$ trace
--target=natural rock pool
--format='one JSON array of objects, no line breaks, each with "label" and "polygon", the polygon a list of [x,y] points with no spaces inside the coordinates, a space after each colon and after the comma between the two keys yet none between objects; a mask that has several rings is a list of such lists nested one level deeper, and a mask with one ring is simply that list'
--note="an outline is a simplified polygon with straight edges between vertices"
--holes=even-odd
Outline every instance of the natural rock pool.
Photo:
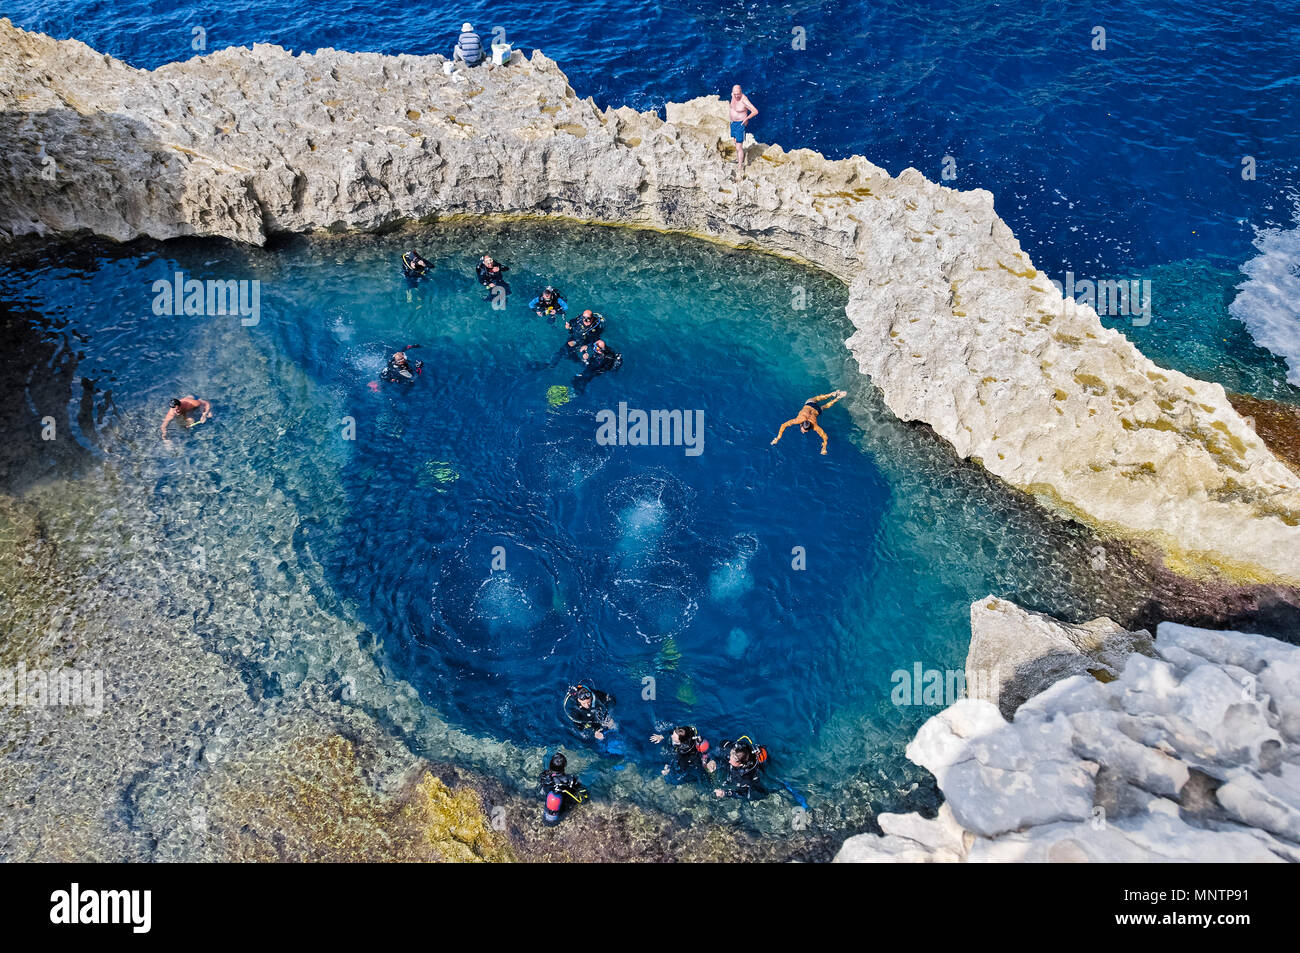
[{"label": "natural rock pool", "polygon": [[[1112,612],[1099,541],[961,462],[927,430],[892,419],[846,351],[845,289],[835,279],[777,258],[655,232],[520,221],[295,238],[268,250],[191,240],[58,256],[0,272],[0,292],[16,314],[36,315],[49,356],[27,370],[28,415],[56,418],[57,439],[9,446],[9,488],[37,505],[55,537],[99,572],[104,593],[159,588],[163,605],[241,672],[255,700],[314,683],[377,714],[425,755],[457,758],[527,788],[546,749],[563,744],[595,792],[698,816],[720,809],[698,787],[670,787],[656,776],[663,754],[646,737],[663,723],[695,723],[714,742],[748,733],[771,748],[778,795],[744,810],[753,828],[780,831],[801,799],[831,827],[860,825],[872,810],[933,804],[927,776],[903,757],[903,746],[950,697],[895,704],[896,672],[962,670],[972,601],[992,592],[1070,619]],[[526,306],[548,281],[559,286],[574,313],[589,305],[603,313],[624,366],[575,393],[572,362],[549,363],[565,335]],[[260,282],[256,325],[235,315],[155,315],[156,284],[180,273]],[[597,413],[627,408],[703,412],[703,442],[696,447],[601,445]],[[566,687],[581,678],[616,695],[614,744],[597,746],[572,733],[560,710]],[[776,448],[769,441],[807,398],[843,387],[850,397],[823,413],[830,453],[793,428]],[[214,420],[162,442],[157,431],[169,398],[192,393],[213,402]],[[511,265],[508,305],[494,309],[471,275],[484,251]],[[378,382],[387,354],[410,343],[425,369],[412,386]],[[435,264],[432,275],[413,288],[399,273],[398,257],[413,246]]]}]

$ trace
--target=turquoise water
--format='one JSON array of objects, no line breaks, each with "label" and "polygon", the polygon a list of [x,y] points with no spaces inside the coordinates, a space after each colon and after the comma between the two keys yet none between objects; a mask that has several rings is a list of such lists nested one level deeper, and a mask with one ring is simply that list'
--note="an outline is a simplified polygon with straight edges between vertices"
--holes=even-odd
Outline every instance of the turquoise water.
[{"label": "turquoise water", "polygon": [[[974,467],[959,463],[929,431],[893,420],[846,352],[845,288],[822,274],[769,257],[654,233],[536,223],[292,240],[266,251],[212,242],[175,242],[94,255],[75,269],[44,265],[0,272],[0,294],[12,310],[28,309],[58,351],[59,374],[91,383],[55,412],[86,452],[78,464],[54,445],[37,446],[28,471],[81,481],[98,511],[127,512],[126,499],[139,497],[150,525],[175,547],[205,540],[215,552],[209,579],[175,566],[174,584],[207,589],[213,616],[235,621],[217,648],[260,672],[259,691],[274,693],[308,672],[260,629],[266,608],[237,602],[234,589],[272,602],[291,580],[306,580],[317,603],[360,624],[356,638],[394,682],[409,681],[424,705],[473,734],[540,748],[560,744],[591,752],[594,790],[655,772],[661,754],[645,738],[665,722],[693,722],[715,741],[747,732],[773,749],[773,769],[816,807],[860,824],[863,809],[923,804],[930,795],[901,749],[935,706],[898,707],[889,700],[896,670],[963,668],[971,602],[991,592],[1071,618],[1106,612],[1087,562],[1096,542],[1078,526],[1049,518]],[[547,281],[557,283],[572,305],[600,309],[625,365],[575,393],[571,363],[548,366],[562,335],[524,305]],[[248,327],[233,315],[178,318],[153,314],[154,282],[175,274],[260,281],[260,321]],[[703,449],[601,445],[596,439],[598,412],[627,407],[704,413]],[[573,735],[560,714],[565,686],[581,678],[616,694],[622,758]],[[850,395],[823,415],[830,453],[792,428],[777,448],[768,442],[807,397],[840,388]],[[170,396],[185,392],[213,401],[214,421],[161,443],[156,430]],[[483,250],[511,265],[512,293],[503,311],[486,302],[470,271]],[[411,387],[377,382],[387,354],[410,343],[425,369]],[[251,498],[290,502],[298,515],[291,525],[238,517]],[[435,263],[433,275],[413,289],[398,273],[397,257],[412,245]],[[686,796],[646,783],[628,794],[656,804]],[[306,628],[284,637],[321,656]],[[496,762],[491,768],[519,783],[521,766]],[[349,673],[331,671],[326,687],[341,691]],[[91,543],[100,521],[76,531]]]},{"label": "turquoise water", "polygon": [[[1237,293],[1243,279],[1240,271],[1199,260],[1192,260],[1160,266],[1133,277],[1150,282],[1152,306],[1149,323],[1141,324],[1123,316],[1104,316],[1101,322],[1122,332],[1147,356],[1159,364],[1201,379],[1219,382],[1229,391],[1293,403],[1300,403],[1300,388],[1288,382],[1288,364],[1282,353],[1297,354],[1293,344],[1274,353],[1258,345],[1245,322],[1248,313]],[[1252,306],[1249,313],[1265,310],[1261,306]]]}]

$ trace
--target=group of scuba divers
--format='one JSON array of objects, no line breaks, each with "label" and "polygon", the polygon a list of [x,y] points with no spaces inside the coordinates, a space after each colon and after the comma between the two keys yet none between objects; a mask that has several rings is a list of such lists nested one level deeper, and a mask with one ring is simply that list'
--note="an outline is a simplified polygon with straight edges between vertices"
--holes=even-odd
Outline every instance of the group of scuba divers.
[{"label": "group of scuba divers", "polygon": [[[582,368],[572,381],[575,391],[582,392],[590,381],[600,374],[618,369],[622,364],[622,355],[614,351],[603,338],[606,324],[602,314],[586,309],[576,318],[568,317],[568,304],[556,288],[549,285],[528,304],[531,311],[551,324],[562,321],[569,336],[546,366],[553,367],[565,358],[581,364]],[[475,272],[478,282],[487,292],[486,300],[495,302],[511,291],[504,275],[509,266],[495,260],[489,255],[483,255],[476,265]],[[393,354],[380,378],[388,382],[413,382],[422,370],[422,362],[409,360],[405,352],[416,345],[409,345],[401,351]],[[414,285],[430,273],[432,265],[412,249],[402,255],[402,271],[408,282]]]},{"label": "group of scuba divers", "polygon": [[[656,744],[669,740],[671,752],[660,773],[672,784],[715,781],[714,795],[718,798],[732,797],[752,801],[766,794],[760,779],[760,768],[768,762],[768,750],[747,736],[721,742],[721,747],[728,755],[723,765],[710,755],[710,745],[694,725],[677,725],[667,735],[652,733],[648,740]],[[589,734],[598,741],[603,741],[607,733],[618,728],[609,711],[616,701],[612,695],[583,683],[568,688],[561,707],[576,730],[585,737]],[[566,811],[589,799],[588,791],[576,775],[567,773],[567,758],[558,750],[551,758],[547,769],[538,778],[545,800],[543,819],[549,826],[559,823]]]},{"label": "group of scuba divers", "polygon": [[[710,744],[692,725],[674,726],[667,737],[673,751],[661,774],[673,784],[717,778],[715,796],[752,800],[765,794],[759,782],[759,769],[767,760],[767,749],[745,736],[721,744],[728,757],[723,767],[709,754]],[[565,357],[584,365],[572,384],[580,393],[595,376],[620,368],[623,358],[604,341],[605,317],[589,309],[572,319],[567,302],[558,289],[549,285],[529,303],[529,309],[552,325],[562,320],[568,337],[547,366],[553,367]],[[563,703],[564,712],[579,734],[601,741],[618,727],[608,712],[616,699],[604,691],[581,684],[569,688]],[[567,757],[557,750],[538,780],[545,800],[543,819],[549,825],[558,824],[568,809],[589,799],[589,792],[576,775],[567,773]],[[476,264],[475,273],[490,302],[510,292],[504,274],[510,267],[484,254]],[[423,362],[406,357],[411,345],[393,354],[380,377],[389,383],[412,383],[422,371]],[[409,284],[415,285],[432,271],[432,265],[413,249],[402,255],[402,271]],[[649,737],[654,744],[664,741],[666,736],[656,733]]]},{"label": "group of scuba divers", "polygon": [[[710,754],[710,744],[693,725],[677,725],[666,736],[656,732],[648,738],[655,745],[667,740],[672,750],[661,773],[672,784],[714,781],[716,798],[735,797],[749,802],[768,793],[760,782],[760,769],[768,763],[768,750],[745,735],[720,743],[727,759],[722,764]],[[568,338],[548,364],[551,368],[566,357],[583,365],[572,384],[580,393],[594,377],[622,366],[622,357],[604,341],[605,317],[589,309],[571,319],[567,302],[556,288],[549,285],[529,303],[529,309],[552,325],[562,320]],[[569,687],[561,707],[578,733],[601,742],[618,727],[608,712],[616,700],[612,695],[584,684]],[[567,773],[567,757],[557,750],[538,780],[545,799],[543,818],[548,825],[557,824],[568,810],[589,799],[589,792],[576,775]],[[789,426],[798,426],[803,433],[814,432],[822,439],[821,453],[826,454],[827,435],[817,422],[821,412],[847,394],[842,390],[810,398],[796,417],[782,424],[772,444],[776,444]],[[504,274],[509,267],[484,254],[476,264],[475,275],[491,302],[510,292]],[[381,376],[384,381],[411,383],[422,371],[423,363],[406,358],[410,345],[393,355]],[[433,266],[413,250],[402,255],[402,271],[412,286],[428,275]],[[778,778],[778,782],[803,804],[797,792]]]}]

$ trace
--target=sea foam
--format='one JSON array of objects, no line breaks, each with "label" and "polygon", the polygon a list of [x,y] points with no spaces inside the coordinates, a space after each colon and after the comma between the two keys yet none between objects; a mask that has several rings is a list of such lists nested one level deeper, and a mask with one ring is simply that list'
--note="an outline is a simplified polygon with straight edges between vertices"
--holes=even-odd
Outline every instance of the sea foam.
[{"label": "sea foam", "polygon": [[[1258,254],[1242,266],[1241,270],[1247,276],[1229,310],[1234,317],[1244,323],[1257,343],[1284,358],[1288,365],[1287,380],[1300,387],[1300,227],[1259,229],[1254,242]],[[1300,226],[1300,205],[1294,215]]]}]

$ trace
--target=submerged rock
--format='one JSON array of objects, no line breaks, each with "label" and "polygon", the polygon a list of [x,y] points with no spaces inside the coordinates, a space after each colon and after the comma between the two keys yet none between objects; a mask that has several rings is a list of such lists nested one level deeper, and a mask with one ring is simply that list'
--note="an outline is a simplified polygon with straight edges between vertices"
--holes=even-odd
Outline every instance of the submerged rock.
[{"label": "submerged rock", "polygon": [[356,744],[338,735],[302,738],[261,751],[248,760],[223,769],[221,777],[210,785],[213,802],[204,815],[204,833],[217,847],[214,858],[226,861],[498,861],[514,859],[507,837],[493,828],[475,789],[462,785],[453,789],[425,770],[406,789],[387,794],[371,785],[358,761]]},{"label": "submerged rock", "polygon": [[275,46],[229,49],[150,71],[137,70],[74,41],[59,41],[0,22],[0,104],[10,119],[0,130],[6,188],[0,191],[0,236],[97,234],[116,239],[209,235],[262,245],[272,234],[320,229],[376,229],[401,220],[457,215],[526,214],[679,230],[797,258],[827,270],[849,284],[850,349],[897,417],[926,423],[965,457],[1050,506],[1103,532],[1150,542],[1181,572],[1218,574],[1238,582],[1300,582],[1300,476],[1279,459],[1232,407],[1222,387],[1157,367],[1085,305],[1065,297],[1031,263],[983,190],[958,192],[928,181],[913,168],[893,177],[861,156],[833,162],[812,151],[749,142],[750,173],[736,181],[724,103],[709,97],[666,106],[666,118],[625,108],[602,110],[574,93],[562,71],[541,53],[447,77],[441,56],[393,56],[325,50],[296,56]]},{"label": "submerged rock", "polygon": [[[908,757],[933,772],[945,797],[944,810],[935,821],[880,819],[885,835],[862,834],[845,841],[837,861],[893,859],[952,861],[1300,861],[1300,706],[1292,689],[1300,678],[1300,647],[1252,634],[1160,624],[1154,642],[1101,625],[1069,626],[1002,602],[991,608],[987,599],[972,608],[973,621],[990,612],[1001,612],[996,641],[987,637],[988,621],[975,622],[987,636],[971,652],[992,660],[996,645],[1008,646],[1037,682],[1050,681],[1053,669],[1033,667],[1035,651],[1050,659],[1063,651],[1068,664],[1055,670],[1061,678],[1018,705],[1008,722],[987,699],[963,699],[925,723],[907,749]],[[1066,674],[1089,650],[1103,655],[1106,671],[1120,667],[1117,677],[1101,679],[1094,673]],[[1118,658],[1126,639],[1139,652]],[[1015,646],[1017,627],[1033,649]]]}]

